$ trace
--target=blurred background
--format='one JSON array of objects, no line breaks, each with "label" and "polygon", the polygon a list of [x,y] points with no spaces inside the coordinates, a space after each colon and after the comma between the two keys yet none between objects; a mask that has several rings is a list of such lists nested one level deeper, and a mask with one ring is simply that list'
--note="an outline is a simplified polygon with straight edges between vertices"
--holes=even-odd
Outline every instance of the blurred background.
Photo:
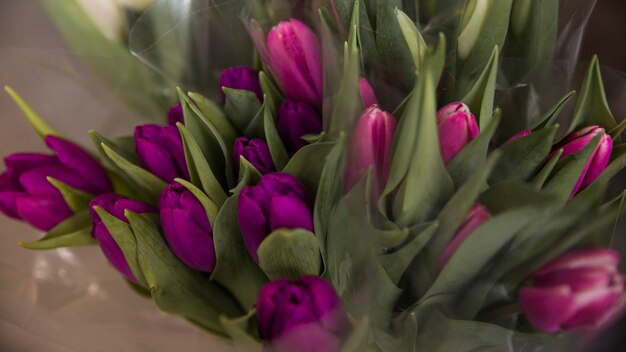
[{"label": "blurred background", "polygon": [[[1,216],[0,221],[0,351],[80,351],[223,350],[226,346],[224,341],[203,332],[181,319],[159,312],[151,302],[134,294],[117,274],[104,264],[104,259],[96,247],[33,253],[16,246],[17,241],[34,241],[41,234],[27,226]],[[109,136],[128,133],[136,123],[150,119],[154,121],[166,118],[158,115],[141,116],[127,108],[69,49],[37,0],[0,0],[0,84],[13,86],[51,125],[87,146],[92,144],[85,132],[90,128]],[[589,18],[587,32],[580,50],[580,59],[587,62],[594,53],[599,55],[607,84],[624,79],[626,70],[626,0],[598,0],[595,10]],[[42,143],[5,92],[0,92],[0,156],[20,151],[44,151]],[[626,318],[600,336],[585,350],[594,351],[623,351],[623,335],[626,331]],[[606,91],[610,101],[621,101],[621,106],[614,111],[619,122],[626,117],[626,101],[615,94],[626,94],[623,80],[616,84],[622,91]],[[624,187],[625,177],[623,172],[618,187]],[[626,230],[616,235],[626,239]],[[622,244],[621,251],[625,254],[626,248]]]}]

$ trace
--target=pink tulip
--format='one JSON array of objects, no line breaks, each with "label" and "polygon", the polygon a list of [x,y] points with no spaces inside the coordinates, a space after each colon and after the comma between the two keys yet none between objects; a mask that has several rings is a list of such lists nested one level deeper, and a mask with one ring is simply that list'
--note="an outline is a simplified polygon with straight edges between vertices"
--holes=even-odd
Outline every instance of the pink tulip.
[{"label": "pink tulip", "polygon": [[440,271],[445,265],[450,258],[467,238],[480,226],[491,218],[491,214],[486,207],[480,204],[476,203],[470,210],[461,226],[450,243],[445,248],[439,260],[438,265]]},{"label": "pink tulip", "polygon": [[504,143],[501,145],[503,146],[507,145],[521,138],[529,135],[532,133],[531,130],[527,129],[524,130],[518,133],[510,138]]},{"label": "pink tulip", "polygon": [[320,48],[317,36],[311,29],[301,22],[295,19],[287,21],[282,21],[271,29],[267,36],[266,42],[270,66],[277,83],[287,98],[297,101],[301,101],[318,108],[322,102],[322,70]]},{"label": "pink tulip", "polygon": [[533,326],[542,332],[556,332],[560,330],[589,330],[597,328],[603,325],[613,317],[620,309],[624,299],[624,277],[618,273],[619,254],[614,250],[601,248],[576,251],[565,254],[546,265],[533,274],[530,286],[521,289],[519,297],[519,303],[521,310]]},{"label": "pink tulip", "polygon": [[437,125],[441,152],[444,163],[447,164],[470,142],[479,134],[478,126],[474,116],[466,105],[460,102],[456,102],[448,104],[440,109],[437,114]]},{"label": "pink tulip", "polygon": [[366,108],[378,103],[377,99],[372,87],[369,83],[364,77],[359,77],[359,89],[360,97],[363,103],[363,106]]}]

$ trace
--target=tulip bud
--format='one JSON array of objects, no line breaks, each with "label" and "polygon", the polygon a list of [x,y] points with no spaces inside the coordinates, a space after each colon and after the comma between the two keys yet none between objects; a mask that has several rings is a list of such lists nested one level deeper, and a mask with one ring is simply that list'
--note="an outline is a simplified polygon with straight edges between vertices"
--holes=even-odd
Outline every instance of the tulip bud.
[{"label": "tulip bud", "polygon": [[363,77],[359,77],[359,91],[361,100],[365,108],[369,107],[378,103],[377,99],[372,87],[367,80]]},{"label": "tulip bud", "polygon": [[206,272],[212,272],[216,263],[216,258],[212,234],[212,229],[205,209],[197,198],[183,186],[177,183],[172,183],[161,194],[159,206],[161,223],[166,241],[174,254],[186,265],[196,270]]},{"label": "tulip bud", "polygon": [[443,160],[445,164],[449,163],[461,150],[479,134],[479,130],[474,116],[466,105],[460,102],[455,102],[447,105],[440,109],[437,114],[437,126],[441,152]]},{"label": "tulip bud", "polygon": [[47,146],[57,154],[55,156],[35,153],[28,153],[14,154],[5,158],[7,169],[0,177],[0,210],[10,217],[23,220],[42,231],[48,231],[73,214],[58,190],[48,180],[48,176],[56,179],[72,187],[94,195],[111,191],[112,187],[105,170],[91,155],[72,143],[56,136],[49,135],[45,139]]},{"label": "tulip bud", "polygon": [[259,293],[256,306],[256,313],[260,337],[271,346],[272,351],[281,352],[300,351],[304,352],[315,351],[339,352],[342,341],[351,329],[347,314],[343,311],[340,299],[332,286],[323,279],[316,276],[304,276],[296,280],[278,280],[268,283],[262,287]]},{"label": "tulip bud", "polygon": [[613,147],[613,142],[611,137],[605,133],[604,129],[598,126],[588,126],[567,136],[559,143],[555,147],[550,158],[560,149],[564,149],[561,155],[561,159],[573,154],[577,153],[586,147],[593,139],[596,135],[601,135],[599,143],[586,164],[571,194],[572,196],[582,190],[590,184],[602,173],[609,163]]},{"label": "tulip bud", "polygon": [[153,124],[139,125],[135,129],[135,134],[136,152],[141,162],[147,169],[158,177],[167,182],[171,182],[176,178],[180,178],[189,179],[189,172],[187,168],[181,136],[177,128],[173,126],[162,126]]},{"label": "tulip bud", "polygon": [[364,111],[358,120],[351,140],[350,151],[350,161],[347,168],[346,175],[346,190],[352,188],[369,168],[373,167],[374,187],[375,196],[380,194],[387,180],[391,155],[391,151],[393,139],[397,124],[395,119],[390,113],[383,111],[376,105],[372,105]]},{"label": "tulip bud", "polygon": [[282,140],[289,152],[294,153],[301,148],[308,144],[301,136],[309,134],[319,134],[322,130],[322,123],[321,118],[315,110],[305,103],[286,100],[279,106],[276,123],[278,132]]},{"label": "tulip bud", "polygon": [[238,173],[240,166],[240,157],[243,156],[248,161],[262,174],[266,174],[276,170],[275,168],[272,157],[270,153],[268,145],[261,139],[254,139],[250,140],[244,137],[240,137],[235,140],[233,151],[233,154],[235,169]]},{"label": "tulip bud", "polygon": [[304,102],[314,107],[319,107],[322,102],[322,70],[320,48],[317,36],[311,29],[301,22],[295,19],[283,21],[271,29],[267,36],[266,43],[269,56],[269,64],[275,79],[280,88],[287,98]]},{"label": "tulip bud", "polygon": [[254,186],[247,186],[242,189],[238,197],[238,220],[245,245],[253,259],[258,262],[257,250],[262,241],[275,230],[281,228],[302,228],[313,232],[313,226],[312,213],[310,207],[310,195],[304,186],[294,177],[289,174],[277,172],[264,175],[258,184]]},{"label": "tulip bud", "polygon": [[125,215],[125,211],[128,210],[137,213],[157,212],[157,209],[145,203],[135,200],[123,198],[113,193],[107,193],[94,198],[90,203],[90,212],[93,224],[92,235],[97,241],[103,253],[109,262],[121,273],[127,278],[133,282],[137,282],[127,262],[121,249],[110,233],[101,219],[94,209],[96,206],[101,208],[116,218],[125,222],[128,222]]},{"label": "tulip bud", "polygon": [[504,143],[501,145],[503,146],[507,145],[521,138],[529,135],[532,133],[531,130],[527,129],[524,130],[518,133],[510,138]]},{"label": "tulip bud", "polygon": [[182,106],[180,103],[177,104],[169,108],[168,113],[168,125],[172,126],[176,126],[176,123],[181,122],[179,123],[184,124],[184,118]]},{"label": "tulip bud", "polygon": [[257,71],[251,68],[243,66],[236,66],[224,70],[221,75],[219,81],[220,89],[219,91],[222,101],[225,101],[226,97],[222,89],[220,88],[228,88],[240,90],[246,90],[256,94],[259,101],[263,102],[263,95]]},{"label": "tulip bud", "polygon": [[491,218],[491,215],[487,208],[482,205],[477,203],[471,208],[464,221],[452,240],[443,251],[438,263],[439,270],[443,269],[443,268],[449,259],[456,251],[470,234],[474,232],[480,226]]},{"label": "tulip bud", "polygon": [[489,9],[491,0],[470,0],[465,7],[465,11],[463,15],[460,32],[458,38],[458,54],[461,59],[466,59],[473,50],[479,37],[486,17]]},{"label": "tulip bud", "polygon": [[556,332],[560,330],[567,330],[571,331],[595,329],[603,325],[617,313],[624,298],[624,277],[618,273],[619,254],[611,249],[598,248],[567,253],[544,266],[532,275],[530,285],[521,289],[519,297],[519,304],[522,312],[534,327],[543,332]]}]

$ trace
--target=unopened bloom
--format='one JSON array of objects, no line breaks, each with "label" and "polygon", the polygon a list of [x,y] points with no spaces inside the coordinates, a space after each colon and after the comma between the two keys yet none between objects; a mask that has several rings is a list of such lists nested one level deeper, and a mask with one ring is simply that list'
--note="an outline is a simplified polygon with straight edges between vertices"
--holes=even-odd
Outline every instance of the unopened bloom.
[{"label": "unopened bloom", "polygon": [[301,148],[308,144],[301,136],[309,134],[319,134],[322,130],[322,121],[320,116],[312,107],[305,103],[286,100],[279,106],[276,123],[278,132],[288,151],[294,153]]},{"label": "unopened bloom", "polygon": [[263,101],[263,95],[257,70],[244,66],[237,66],[235,67],[231,67],[224,70],[221,75],[219,81],[220,90],[219,92],[223,102],[226,98],[222,88],[228,88],[240,90],[246,90],[255,93],[259,101]]},{"label": "unopened bloom", "polygon": [[560,159],[579,152],[587,146],[597,135],[601,135],[599,143],[589,159],[571,193],[572,196],[589,185],[602,173],[609,163],[613,147],[613,143],[612,139],[601,126],[588,126],[569,135],[556,145],[553,152],[550,157],[555,154],[558,149],[563,149]]},{"label": "unopened bloom", "polygon": [[171,182],[176,178],[180,178],[189,179],[189,173],[186,164],[182,140],[178,128],[171,126],[162,126],[154,124],[139,125],[135,129],[135,135],[136,151],[142,164],[151,172],[166,182]]},{"label": "unopened bloom", "polygon": [[491,214],[485,206],[478,204],[473,205],[466,217],[463,223],[460,227],[450,243],[445,248],[439,260],[438,265],[439,271],[443,268],[450,258],[467,238],[480,226],[491,218]]},{"label": "unopened bloom", "polygon": [[259,293],[256,306],[256,313],[260,337],[276,352],[298,351],[302,352],[315,351],[336,352],[340,350],[342,340],[349,332],[351,327],[346,314],[343,310],[340,299],[332,286],[322,278],[315,276],[304,276],[296,280],[277,280],[269,283],[262,287]]},{"label": "unopened bloom", "polygon": [[271,29],[267,36],[266,43],[270,66],[277,83],[287,98],[303,102],[318,108],[322,102],[322,70],[320,46],[316,35],[311,29],[301,22],[295,19],[283,21]]},{"label": "unopened bloom", "polygon": [[55,136],[50,135],[45,138],[46,145],[57,154],[53,155],[34,153],[22,153],[10,155],[4,159],[8,170],[0,175],[0,210],[10,217],[23,220],[42,231],[48,231],[73,214],[58,190],[48,181],[48,177],[56,179],[76,189],[95,195],[111,191],[112,187],[106,172],[96,159],[79,147],[69,141]]},{"label": "unopened bloom", "polygon": [[248,161],[262,174],[266,174],[276,170],[275,168],[272,157],[270,153],[268,145],[261,139],[249,139],[244,137],[240,137],[235,140],[233,151],[235,170],[238,171],[240,167],[240,157],[243,156]]},{"label": "unopened bloom", "polygon": [[168,125],[172,126],[176,126],[176,124],[180,122],[182,124],[184,124],[184,118],[182,105],[179,103],[175,105],[170,107],[168,111]]},{"label": "unopened bloom", "polygon": [[94,209],[96,206],[101,208],[116,218],[125,222],[128,222],[124,212],[127,210],[137,213],[143,213],[156,212],[157,209],[140,201],[124,198],[112,193],[107,193],[94,198],[90,203],[90,212],[93,224],[92,235],[97,241],[103,253],[110,263],[121,273],[127,278],[134,282],[138,282],[133,274],[127,262],[121,249],[109,231],[104,223]]},{"label": "unopened bloom", "polygon": [[543,332],[556,332],[560,330],[588,330],[598,328],[612,318],[613,314],[617,312],[624,299],[624,277],[618,273],[619,254],[611,249],[599,248],[571,252],[563,255],[546,265],[533,274],[530,285],[521,289],[519,297],[519,304],[522,312],[534,327]]},{"label": "unopened bloom", "polygon": [[386,182],[388,175],[391,156],[391,151],[393,139],[397,124],[395,118],[389,113],[382,110],[376,105],[372,105],[366,109],[358,119],[351,141],[350,150],[350,161],[347,168],[346,175],[346,189],[350,190],[370,167],[373,169],[374,185],[374,191],[376,195],[380,193]]},{"label": "unopened bloom", "polygon": [[363,77],[359,77],[359,91],[360,97],[364,107],[367,108],[375,104],[378,104],[378,101],[372,87],[367,80]]},{"label": "unopened bloom", "polygon": [[238,197],[238,220],[245,245],[253,259],[258,262],[257,250],[262,241],[275,230],[281,228],[302,228],[312,232],[313,228],[312,212],[310,207],[311,198],[307,190],[296,178],[289,174],[276,172],[264,175],[257,185],[244,187]]},{"label": "unopened bloom", "polygon": [[441,152],[443,160],[445,164],[449,163],[461,150],[479,134],[478,126],[474,116],[466,105],[460,102],[455,102],[442,107],[437,114],[437,126]]},{"label": "unopened bloom", "polygon": [[166,241],[174,254],[186,265],[198,271],[212,272],[216,263],[216,258],[212,234],[212,228],[205,210],[199,200],[188,190],[183,186],[174,182],[162,192],[159,203],[161,223]]}]

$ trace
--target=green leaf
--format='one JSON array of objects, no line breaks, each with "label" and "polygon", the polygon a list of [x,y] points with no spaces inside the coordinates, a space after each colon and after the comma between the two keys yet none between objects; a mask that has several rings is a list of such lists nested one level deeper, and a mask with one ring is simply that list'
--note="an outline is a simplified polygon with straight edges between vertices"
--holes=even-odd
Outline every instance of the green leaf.
[{"label": "green leaf", "polygon": [[478,123],[480,128],[485,129],[494,114],[494,103],[496,79],[497,78],[499,54],[498,47],[494,47],[490,58],[479,77],[463,97],[461,101],[469,107],[470,111],[479,112],[478,117]]},{"label": "green leaf", "polygon": [[213,126],[218,134],[226,141],[234,141],[237,136],[237,132],[234,127],[226,117],[219,106],[209,99],[198,93],[193,92],[189,92],[188,95],[198,108],[202,114],[197,114],[197,116],[206,118],[207,125]]},{"label": "green leaf", "polygon": [[146,197],[152,202],[156,203],[160,197],[160,193],[168,186],[160,179],[151,173],[127,160],[104,143],[101,144],[105,154],[118,166],[118,167],[142,189]]},{"label": "green leaf", "polygon": [[193,184],[197,187],[201,187],[212,201],[219,206],[223,204],[227,196],[221,185],[214,174],[212,169],[196,141],[187,128],[178,122],[177,126],[182,138],[187,165],[191,178]]},{"label": "green leaf", "polygon": [[180,178],[176,178],[175,181],[183,186],[193,194],[200,202],[205,210],[211,224],[214,224],[216,218],[219,211],[218,205],[213,202],[204,192],[195,186],[191,183],[185,180]]},{"label": "green leaf", "polygon": [[369,337],[370,330],[369,327],[370,322],[369,318],[366,316],[357,321],[354,325],[351,333],[342,345],[340,352],[356,352],[365,351]]},{"label": "green leaf", "polygon": [[416,69],[411,52],[404,37],[401,27],[396,17],[395,8],[402,8],[401,0],[376,1],[376,43],[378,50],[378,56],[381,62],[390,73],[401,85],[405,89],[410,89],[415,83],[415,73]]},{"label": "green leaf", "polygon": [[259,74],[259,78],[260,84],[264,97],[264,103],[269,105],[274,112],[278,107],[279,102],[283,101],[284,98],[276,86],[265,72],[261,71]]},{"label": "green leaf", "polygon": [[113,238],[121,250],[127,263],[130,268],[133,275],[142,286],[148,286],[144,273],[143,267],[141,267],[138,257],[138,246],[136,237],[131,226],[127,223],[115,217],[99,206],[95,206],[93,209],[98,215]]},{"label": "green leaf", "polygon": [[194,321],[204,327],[218,334],[224,335],[225,331],[219,320],[219,316],[233,317],[240,316],[243,312],[233,297],[222,287],[210,281],[206,275],[195,271],[186,266],[171,252],[162,236],[158,227],[147,216],[127,211],[126,214],[136,238],[138,260],[155,303],[164,311],[182,315]]},{"label": "green leaf", "polygon": [[[597,179],[592,182],[594,183],[600,183],[609,181],[626,167],[626,154],[622,154],[613,160],[611,162],[603,172],[599,175]],[[582,190],[581,194],[585,192],[587,190]]]},{"label": "green leaf", "polygon": [[447,165],[447,169],[454,182],[454,184],[458,186],[467,180],[469,176],[476,172],[477,169],[486,158],[488,151],[490,141],[495,133],[500,122],[500,118],[499,114],[500,110],[496,110],[495,116],[490,122],[488,126],[482,130],[480,134],[460,151]]},{"label": "green leaf", "polygon": [[443,67],[445,52],[445,40],[441,39],[435,53],[428,53],[424,61],[424,66],[417,80],[416,85],[399,124],[394,141],[389,179],[379,203],[379,208],[383,214],[387,213],[385,207],[386,198],[395,193],[393,201],[393,220],[399,227],[412,226],[432,216],[440,205],[447,200],[453,191],[453,182],[446,170],[439,149],[439,143],[436,124],[436,85]]},{"label": "green leaf", "polygon": [[17,93],[9,86],[4,86],[5,90],[22,111],[37,133],[43,138],[48,135],[61,136],[58,132],[48,125],[26,101]]},{"label": "green leaf", "polygon": [[226,102],[224,109],[230,121],[239,132],[243,132],[252,120],[261,106],[261,105],[255,93],[247,90],[232,89],[223,86],[222,90],[226,96]]},{"label": "green leaf", "polygon": [[314,144],[308,145],[298,150],[290,160],[282,171],[291,174],[301,181],[312,194],[316,194],[323,169],[320,165],[324,165],[328,156],[334,145],[332,142],[321,142]]},{"label": "green leaf", "polygon": [[319,242],[313,233],[303,229],[277,229],[262,241],[257,251],[259,260],[259,265],[263,270],[270,280],[285,279],[296,279],[301,276],[306,275],[319,275],[321,271],[321,260]]},{"label": "green leaf", "polygon": [[546,162],[546,163],[537,174],[533,180],[532,183],[536,189],[541,189],[550,175],[551,175],[553,171],[560,159],[564,149],[558,149],[555,153],[550,160]]},{"label": "green leaf", "polygon": [[65,247],[88,245],[96,244],[97,242],[91,235],[92,226],[90,214],[88,210],[83,210],[66,219],[56,226],[39,240],[32,242],[17,242],[21,247],[33,250],[44,250]]},{"label": "green leaf", "polygon": [[502,156],[495,168],[489,180],[489,184],[505,181],[526,181],[532,177],[545,162],[551,150],[554,138],[560,125],[554,125],[540,130],[518,139],[502,147],[501,146]]},{"label": "green leaf", "polygon": [[237,213],[238,191],[226,200],[219,213],[213,227],[213,238],[217,261],[216,266],[211,276],[212,280],[216,281],[228,289],[233,294],[244,309],[249,309],[255,304],[258,292],[261,287],[268,279],[251,257],[243,241],[239,226]]},{"label": "green leaf", "polygon": [[283,169],[289,160],[289,155],[279,135],[275,125],[274,117],[269,106],[270,105],[265,105],[263,112],[263,123],[266,141],[268,145],[274,164],[278,170]]},{"label": "green leaf", "polygon": [[236,194],[240,192],[243,187],[250,184],[256,184],[262,178],[262,174],[256,169],[254,165],[253,165],[242,156],[240,158],[240,171],[239,184],[233,189],[231,191],[232,194]]},{"label": "green leaf", "polygon": [[415,67],[419,69],[421,61],[425,53],[427,46],[423,38],[417,29],[414,22],[409,16],[399,9],[397,7],[394,11],[401,31],[411,54]]},{"label": "green leaf", "polygon": [[246,350],[261,350],[262,346],[258,340],[258,333],[253,336],[248,332],[253,331],[256,333],[257,328],[256,327],[255,315],[256,311],[253,309],[246,314],[242,316],[234,318],[229,318],[223,315],[218,318],[228,336],[235,341],[243,344],[246,348]]},{"label": "green leaf", "polygon": [[534,131],[540,130],[548,126],[552,126],[554,122],[558,117],[561,112],[569,102],[575,95],[577,91],[570,91],[556,103],[532,129]]},{"label": "green leaf", "polygon": [[418,227],[418,231],[412,231],[413,237],[408,243],[396,251],[379,256],[379,261],[394,284],[397,286],[401,278],[413,260],[422,250],[431,239],[439,227],[439,223],[436,220]]},{"label": "green leaf", "polygon": [[615,128],[617,124],[611,112],[607,102],[600,70],[598,57],[594,56],[591,61],[590,65],[584,79],[569,128],[568,133],[572,132],[576,129],[584,126],[593,125],[599,125],[609,131]]},{"label": "green leaf", "polygon": [[72,187],[63,182],[53,178],[54,177],[47,177],[48,182],[49,182],[60,192],[63,197],[65,202],[74,213],[76,213],[89,207],[89,203],[93,198],[94,196],[88,193],[78,189]]}]

